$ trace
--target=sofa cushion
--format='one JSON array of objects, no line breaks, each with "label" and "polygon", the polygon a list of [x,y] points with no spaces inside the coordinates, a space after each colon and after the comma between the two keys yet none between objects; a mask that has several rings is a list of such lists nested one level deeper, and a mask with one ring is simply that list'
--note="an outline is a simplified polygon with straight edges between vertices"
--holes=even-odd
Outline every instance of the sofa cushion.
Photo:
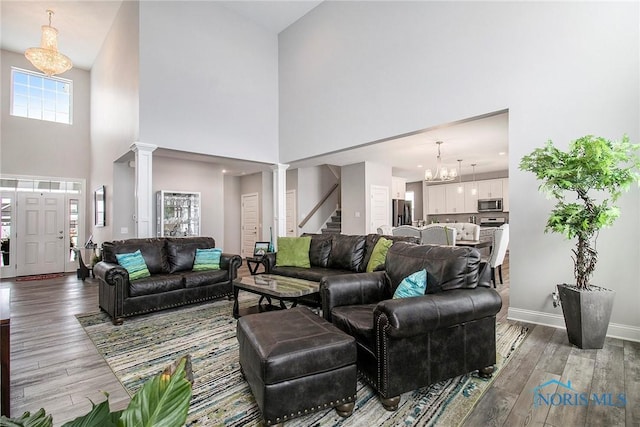
[{"label": "sofa cushion", "polygon": [[210,248],[204,249],[196,248],[194,263],[193,267],[193,271],[220,270],[220,260],[222,252],[222,249],[218,248]]},{"label": "sofa cushion", "polygon": [[398,241],[389,249],[385,264],[385,270],[389,281],[390,293],[393,294],[402,280],[409,275],[424,268],[427,272],[427,294],[435,293],[446,290],[469,288],[476,288],[479,279],[480,253],[475,248],[432,245],[415,245]]},{"label": "sofa cushion", "polygon": [[103,260],[112,263],[118,263],[115,254],[132,253],[139,249],[151,274],[169,273],[170,268],[165,247],[165,240],[161,238],[142,238],[138,239],[131,239],[106,242],[103,245]]},{"label": "sofa cushion", "polygon": [[427,284],[427,273],[424,269],[416,272],[404,278],[396,289],[393,295],[393,299],[413,297],[425,295]]},{"label": "sofa cushion", "polygon": [[150,273],[139,249],[134,252],[130,253],[116,254],[117,261],[122,267],[126,269],[129,275],[129,280],[132,281],[151,276]]},{"label": "sofa cushion", "polygon": [[170,291],[182,289],[184,288],[184,282],[181,275],[173,274],[157,274],[159,275],[154,275],[131,282],[129,286],[129,295],[132,297],[155,294],[158,294]]},{"label": "sofa cushion", "polygon": [[328,276],[342,274],[348,274],[353,273],[352,271],[326,268],[315,267],[309,268],[303,268],[297,267],[283,266],[281,267],[275,267],[271,270],[271,274],[279,275],[301,279],[318,282],[320,282],[323,277]]},{"label": "sofa cushion", "polygon": [[331,322],[341,330],[354,337],[358,343],[364,344],[368,349],[375,350],[374,323],[374,310],[377,304],[366,304],[362,305],[358,305],[334,307],[331,311]]},{"label": "sofa cushion", "polygon": [[219,270],[194,271],[190,272],[183,272],[182,275],[184,278],[184,284],[186,288],[190,288],[204,286],[227,281],[229,280],[229,270],[223,270],[217,269]]},{"label": "sofa cushion", "polygon": [[174,272],[192,270],[194,262],[196,249],[215,248],[215,240],[210,237],[189,237],[187,238],[166,238],[166,245],[168,261],[170,267],[169,272]]},{"label": "sofa cushion", "polygon": [[360,235],[334,235],[332,239],[331,253],[329,259],[329,267],[332,268],[357,272],[361,271],[364,255],[366,236]]},{"label": "sofa cushion", "polygon": [[374,249],[379,239],[382,238],[393,241],[394,243],[402,241],[416,244],[420,244],[420,240],[418,237],[410,236],[397,236],[389,235],[371,234],[366,235],[365,252],[363,261],[360,272],[364,272],[369,262]]},{"label": "sofa cushion", "polygon": [[309,253],[311,238],[312,237],[306,236],[304,237],[278,237],[278,249],[276,255],[276,266],[288,266],[308,268],[310,267]]},{"label": "sofa cushion", "polygon": [[380,266],[384,266],[385,261],[388,250],[393,245],[393,241],[385,238],[384,237],[380,237],[374,248],[370,258],[367,264],[366,272],[372,272],[376,270]]},{"label": "sofa cushion", "polygon": [[311,236],[311,242],[309,252],[309,258],[311,267],[320,267],[324,268],[328,267],[328,264],[331,251],[331,246],[332,234],[312,234],[304,233],[303,236]]}]

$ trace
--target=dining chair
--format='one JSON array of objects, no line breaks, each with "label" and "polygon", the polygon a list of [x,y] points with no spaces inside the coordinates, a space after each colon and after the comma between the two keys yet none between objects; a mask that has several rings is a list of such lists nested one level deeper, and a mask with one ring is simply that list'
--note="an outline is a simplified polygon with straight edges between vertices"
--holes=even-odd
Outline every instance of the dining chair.
[{"label": "dining chair", "polygon": [[491,269],[491,279],[495,288],[497,287],[495,273],[496,267],[498,270],[500,283],[503,284],[502,270],[501,267],[504,261],[509,241],[509,224],[504,224],[495,230],[492,250],[487,261]]},{"label": "dining chair", "polygon": [[433,244],[454,246],[456,244],[457,234],[456,228],[441,224],[430,224],[421,230],[421,244]]},{"label": "dining chair", "polygon": [[392,233],[393,227],[389,225],[381,225],[381,226],[377,228],[377,234],[384,235],[392,235]]},{"label": "dining chair", "polygon": [[421,238],[421,234],[420,230],[416,227],[409,225],[402,225],[392,229],[392,235],[395,236],[407,236],[416,237],[419,239]]},{"label": "dining chair", "polygon": [[480,240],[480,225],[468,222],[456,222],[458,223],[448,224],[448,226],[455,228],[457,232],[456,237],[457,240],[476,241]]}]

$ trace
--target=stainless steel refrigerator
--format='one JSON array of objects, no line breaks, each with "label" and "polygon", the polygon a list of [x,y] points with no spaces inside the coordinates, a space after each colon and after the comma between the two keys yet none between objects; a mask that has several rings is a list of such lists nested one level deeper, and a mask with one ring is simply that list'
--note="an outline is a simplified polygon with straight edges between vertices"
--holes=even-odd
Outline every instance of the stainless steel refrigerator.
[{"label": "stainless steel refrigerator", "polygon": [[411,225],[412,223],[411,206],[412,208],[411,201],[396,199],[392,199],[392,226],[396,227],[400,225]]}]

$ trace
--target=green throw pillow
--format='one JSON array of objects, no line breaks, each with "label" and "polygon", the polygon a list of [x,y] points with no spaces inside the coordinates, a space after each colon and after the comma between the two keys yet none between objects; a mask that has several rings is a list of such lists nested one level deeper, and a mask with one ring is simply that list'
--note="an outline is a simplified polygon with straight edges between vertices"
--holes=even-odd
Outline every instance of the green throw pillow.
[{"label": "green throw pillow", "polygon": [[306,236],[304,237],[278,237],[277,243],[276,266],[288,266],[310,268],[309,252],[311,241],[311,236]]},{"label": "green throw pillow", "polygon": [[130,253],[116,254],[116,258],[119,264],[128,271],[129,275],[129,280],[132,281],[146,277],[150,277],[150,273],[143,257],[139,249],[136,252]]},{"label": "green throw pillow", "polygon": [[222,249],[218,248],[210,248],[208,249],[196,249],[195,260],[194,259],[193,271],[218,270],[220,269],[220,260],[222,252]]},{"label": "green throw pillow", "polygon": [[389,249],[393,244],[392,240],[380,237],[375,246],[374,247],[372,254],[366,268],[366,272],[372,272],[376,270],[379,266],[385,264],[386,256]]},{"label": "green throw pillow", "polygon": [[427,278],[427,273],[425,269],[418,271],[403,279],[393,295],[393,299],[399,298],[403,298],[421,296],[425,295]]}]

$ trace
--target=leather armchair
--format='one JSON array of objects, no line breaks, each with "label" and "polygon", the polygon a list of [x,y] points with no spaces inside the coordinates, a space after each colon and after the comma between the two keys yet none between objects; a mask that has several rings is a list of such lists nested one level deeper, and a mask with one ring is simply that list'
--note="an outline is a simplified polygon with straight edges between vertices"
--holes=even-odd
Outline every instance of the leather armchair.
[{"label": "leather armchair", "polygon": [[[490,287],[489,270],[485,263],[480,263],[480,253],[474,248],[396,243],[388,252],[384,271],[369,273],[336,275],[323,278],[320,287],[324,318],[355,338],[357,345],[357,367],[363,376],[379,393],[382,404],[389,410],[397,409],[401,394],[449,378],[477,370],[484,376],[491,376],[496,359],[495,316],[502,306],[500,295]],[[412,298],[392,299],[393,293],[403,278],[425,267],[428,273],[426,295]]]}]

